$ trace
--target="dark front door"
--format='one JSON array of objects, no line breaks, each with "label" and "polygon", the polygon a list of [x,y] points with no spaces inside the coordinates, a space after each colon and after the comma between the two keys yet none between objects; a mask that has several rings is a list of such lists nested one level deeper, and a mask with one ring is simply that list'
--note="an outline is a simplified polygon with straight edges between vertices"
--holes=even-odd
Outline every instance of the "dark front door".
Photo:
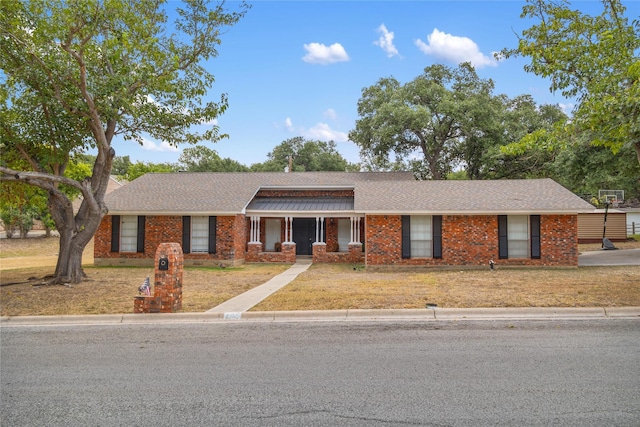
[{"label": "dark front door", "polygon": [[315,242],[316,222],[315,218],[294,218],[292,228],[293,236],[293,240],[296,244],[296,255],[312,255],[312,244]]}]

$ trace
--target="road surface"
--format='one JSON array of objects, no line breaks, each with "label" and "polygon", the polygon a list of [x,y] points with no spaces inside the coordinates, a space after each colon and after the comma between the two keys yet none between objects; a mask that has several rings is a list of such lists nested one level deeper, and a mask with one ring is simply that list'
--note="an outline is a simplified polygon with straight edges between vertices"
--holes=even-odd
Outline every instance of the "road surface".
[{"label": "road surface", "polygon": [[640,320],[605,319],[599,320],[436,322],[338,322],[244,323],[1,327],[1,425],[6,426],[214,426],[569,426],[640,426]]}]

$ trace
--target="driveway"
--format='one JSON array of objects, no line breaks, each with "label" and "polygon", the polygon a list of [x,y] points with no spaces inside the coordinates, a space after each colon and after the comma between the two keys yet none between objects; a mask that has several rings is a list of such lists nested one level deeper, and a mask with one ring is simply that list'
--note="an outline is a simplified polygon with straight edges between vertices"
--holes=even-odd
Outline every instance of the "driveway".
[{"label": "driveway", "polygon": [[626,265],[636,265],[640,266],[640,248],[633,249],[603,250],[584,252],[579,255],[579,266],[603,266]]}]

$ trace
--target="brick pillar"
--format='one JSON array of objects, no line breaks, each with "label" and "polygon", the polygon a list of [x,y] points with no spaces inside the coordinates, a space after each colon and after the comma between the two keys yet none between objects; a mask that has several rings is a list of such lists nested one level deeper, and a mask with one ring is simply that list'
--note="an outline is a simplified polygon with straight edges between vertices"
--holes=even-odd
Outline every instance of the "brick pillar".
[{"label": "brick pillar", "polygon": [[247,252],[245,260],[248,262],[260,262],[260,255],[259,255],[262,251],[262,243],[248,243],[247,248]]},{"label": "brick pillar", "polygon": [[168,313],[175,312],[181,309],[182,301],[183,268],[184,266],[183,253],[181,247],[178,243],[161,243],[157,249],[155,257],[155,285],[153,289],[154,296],[137,296],[134,300],[134,313]]},{"label": "brick pillar", "polygon": [[354,263],[359,263],[363,261],[364,259],[364,255],[362,249],[362,243],[349,243],[348,248],[349,253],[348,258],[349,258],[349,262]]},{"label": "brick pillar", "polygon": [[284,262],[286,262],[295,263],[296,259],[296,243],[292,242],[284,242],[282,245],[281,252],[286,255],[285,256]]},{"label": "brick pillar", "polygon": [[312,246],[312,259],[314,263],[321,263],[326,262],[327,258],[326,253],[327,255],[327,244],[320,242],[315,242]]}]

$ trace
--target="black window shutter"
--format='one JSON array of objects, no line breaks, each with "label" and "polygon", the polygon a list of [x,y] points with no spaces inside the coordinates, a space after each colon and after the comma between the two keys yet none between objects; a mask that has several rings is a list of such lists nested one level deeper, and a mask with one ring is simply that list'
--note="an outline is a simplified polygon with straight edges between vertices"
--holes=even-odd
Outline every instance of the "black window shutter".
[{"label": "black window shutter", "polygon": [[145,236],[145,216],[138,216],[137,240],[137,252],[142,253],[144,252]]},{"label": "black window shutter", "polygon": [[442,215],[437,215],[432,217],[433,241],[433,258],[442,259]]},{"label": "black window shutter", "polygon": [[111,252],[119,252],[120,224],[120,215],[112,215],[112,223],[111,246]]},{"label": "black window shutter", "polygon": [[411,241],[410,220],[410,216],[406,215],[401,216],[402,222],[402,258],[411,258]]},{"label": "black window shutter", "polygon": [[531,248],[531,259],[540,259],[541,257],[540,229],[540,215],[530,215],[530,226]]},{"label": "black window shutter", "polygon": [[508,242],[507,219],[507,215],[498,215],[498,226],[499,248],[499,259],[508,259]]},{"label": "black window shutter", "polygon": [[182,234],[182,247],[183,253],[190,253],[190,232],[191,216],[182,216],[182,227],[183,225]]},{"label": "black window shutter", "polygon": [[210,216],[209,219],[209,238],[208,242],[209,246],[208,251],[209,254],[215,254],[216,252],[216,233],[217,217],[215,216]]}]

